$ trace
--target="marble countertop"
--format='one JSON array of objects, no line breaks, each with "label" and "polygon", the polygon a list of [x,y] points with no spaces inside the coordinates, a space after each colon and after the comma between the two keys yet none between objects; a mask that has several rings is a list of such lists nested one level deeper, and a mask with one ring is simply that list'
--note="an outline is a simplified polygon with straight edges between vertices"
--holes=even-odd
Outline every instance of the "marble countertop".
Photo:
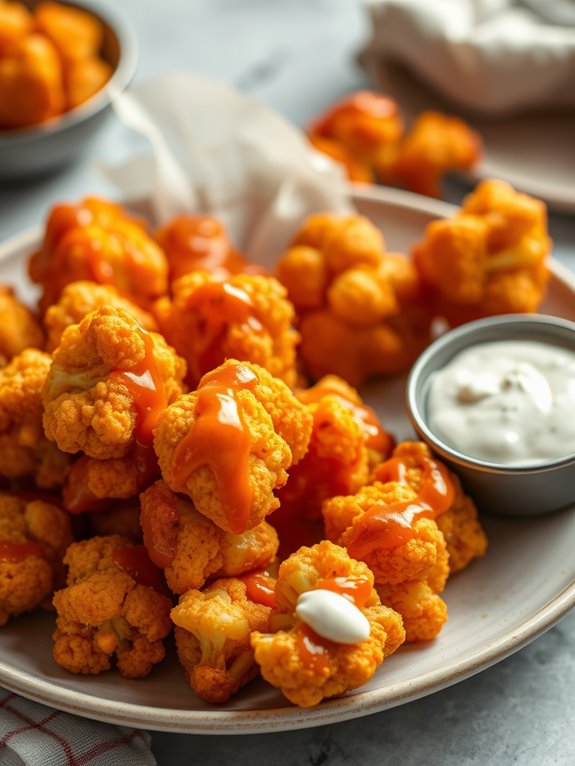
[{"label": "marble countertop", "polygon": [[[474,677],[428,697],[363,719],[303,731],[241,737],[216,737],[154,733],[152,743],[159,766],[181,766],[186,763],[213,766],[234,762],[238,766],[263,766],[273,760],[274,766],[375,764],[464,766],[468,764],[514,764],[543,766],[575,763],[575,613],[570,613],[551,630],[521,651]],[[140,57],[136,80],[165,71],[184,68],[231,83],[276,108],[300,126],[340,96],[370,83],[354,59],[368,33],[368,23],[358,0],[208,0],[115,0],[115,6],[129,18],[139,39]],[[57,200],[78,198],[87,193],[116,194],[98,172],[97,162],[117,163],[131,155],[133,145],[130,133],[112,118],[80,162],[56,175],[29,182],[0,186],[0,240],[38,223]],[[550,226],[558,258],[575,269],[575,217],[551,215]],[[448,197],[456,203],[466,190],[451,183]]]}]

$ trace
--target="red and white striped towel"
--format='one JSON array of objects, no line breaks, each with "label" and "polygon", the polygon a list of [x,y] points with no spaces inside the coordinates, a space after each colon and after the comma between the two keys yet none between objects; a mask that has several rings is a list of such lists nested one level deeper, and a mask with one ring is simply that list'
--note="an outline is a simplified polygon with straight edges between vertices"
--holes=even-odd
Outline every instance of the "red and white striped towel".
[{"label": "red and white striped towel", "polygon": [[150,735],[146,732],[98,722],[61,712],[23,698],[0,688],[0,766],[111,766],[158,766],[150,748]]}]

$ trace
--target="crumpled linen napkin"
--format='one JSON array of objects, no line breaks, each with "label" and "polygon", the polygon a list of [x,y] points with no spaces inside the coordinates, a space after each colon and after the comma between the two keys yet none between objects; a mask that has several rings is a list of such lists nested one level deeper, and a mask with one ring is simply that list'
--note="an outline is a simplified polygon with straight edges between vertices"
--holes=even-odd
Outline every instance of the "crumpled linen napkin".
[{"label": "crumpled linen napkin", "polygon": [[158,766],[150,748],[151,737],[147,732],[93,721],[55,710],[24,698],[0,688],[0,766],[111,766]]},{"label": "crumpled linen napkin", "polygon": [[125,92],[116,96],[113,103],[117,116],[129,127],[147,138],[152,148],[152,155],[137,156],[119,167],[102,167],[104,173],[128,198],[148,197],[154,222],[160,225],[176,215],[197,212],[215,216],[224,223],[232,241],[250,261],[270,266],[287,245],[296,228],[307,215],[324,210],[347,211],[351,209],[345,177],[341,167],[313,149],[302,132],[269,107],[221,82],[183,71],[174,71],[136,83]]},{"label": "crumpled linen napkin", "polygon": [[545,107],[575,107],[575,0],[365,0],[373,23],[372,38],[359,58],[371,72],[390,64],[401,64],[412,74],[460,106],[485,115],[496,116]]}]

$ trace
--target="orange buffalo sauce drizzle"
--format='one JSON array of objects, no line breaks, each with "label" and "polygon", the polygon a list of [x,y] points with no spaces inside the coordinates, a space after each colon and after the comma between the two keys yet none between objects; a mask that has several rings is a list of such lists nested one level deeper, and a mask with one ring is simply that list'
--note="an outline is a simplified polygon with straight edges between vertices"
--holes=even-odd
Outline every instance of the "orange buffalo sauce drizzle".
[{"label": "orange buffalo sauce drizzle", "polygon": [[31,556],[45,558],[42,546],[36,542],[22,542],[0,541],[0,562],[11,563],[18,563]]},{"label": "orange buffalo sauce drizzle", "polygon": [[164,383],[158,371],[156,360],[154,354],[154,343],[151,335],[139,326],[137,331],[144,346],[144,357],[130,370],[116,370],[114,373],[128,389],[137,411],[136,434],[136,443],[144,447],[148,447],[152,444],[153,436],[153,430],[161,413],[167,406],[167,398]]},{"label": "orange buffalo sauce drizzle", "polygon": [[186,307],[198,316],[198,333],[196,338],[190,339],[193,373],[197,380],[208,371],[212,370],[224,361],[225,355],[223,345],[227,328],[231,324],[247,324],[252,332],[260,332],[263,326],[255,316],[252,300],[246,291],[227,282],[209,282],[202,285],[189,296]]},{"label": "orange buffalo sauce drizzle", "polygon": [[358,404],[349,399],[336,387],[322,385],[298,392],[297,397],[304,405],[317,404],[326,396],[332,396],[338,399],[352,414],[363,430],[366,438],[365,444],[367,448],[377,450],[387,455],[393,447],[394,443],[392,438],[382,427],[373,409],[365,404]]},{"label": "orange buffalo sauce drizzle", "polygon": [[[379,503],[367,510],[353,525],[351,536],[347,543],[348,552],[353,558],[362,559],[376,549],[388,549],[400,546],[413,538],[413,523],[422,518],[434,519],[453,505],[454,489],[446,467],[431,459],[425,459],[423,465],[423,474],[421,488],[416,498],[407,501],[387,504]],[[401,461],[395,457],[391,462],[390,475],[404,476],[406,468],[401,466]]]},{"label": "orange buffalo sauce drizzle", "polygon": [[136,583],[153,588],[156,592],[169,595],[169,591],[161,572],[152,562],[146,549],[143,545],[129,545],[113,550],[111,558],[115,565],[135,580]]},{"label": "orange buffalo sauce drizzle", "polygon": [[243,421],[236,395],[238,390],[254,388],[258,382],[256,374],[244,364],[234,364],[213,371],[205,375],[200,382],[197,392],[198,397],[195,412],[196,419],[190,430],[177,447],[174,455],[173,478],[176,485],[183,488],[193,471],[202,466],[206,466],[213,472],[230,530],[237,534],[246,530],[248,524],[253,492],[250,482],[249,457],[251,450],[251,436]]},{"label": "orange buffalo sauce drizzle", "polygon": [[[308,668],[319,675],[328,675],[330,668],[329,651],[335,647],[335,643],[318,635],[314,630],[302,622],[298,627],[298,633],[296,641],[297,650],[301,660]],[[340,577],[319,579],[313,589],[323,589],[332,591],[348,599],[359,608],[364,606],[372,592],[372,585],[369,579]]]},{"label": "orange buffalo sauce drizzle", "polygon": [[351,601],[359,608],[364,606],[372,592],[372,583],[367,579],[339,577],[319,579],[316,583],[313,589],[323,589],[335,592]]},{"label": "orange buffalo sauce drizzle", "polygon": [[246,585],[246,595],[248,599],[255,603],[274,608],[277,604],[275,594],[275,586],[276,580],[268,575],[261,573],[252,573],[237,578]]}]

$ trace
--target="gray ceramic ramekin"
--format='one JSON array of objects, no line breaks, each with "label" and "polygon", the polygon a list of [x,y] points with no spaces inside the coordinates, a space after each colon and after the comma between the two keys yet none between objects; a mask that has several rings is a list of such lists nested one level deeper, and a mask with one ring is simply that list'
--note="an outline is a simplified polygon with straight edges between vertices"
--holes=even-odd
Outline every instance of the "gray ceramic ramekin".
[{"label": "gray ceramic ramekin", "polygon": [[430,383],[434,374],[445,366],[460,352],[476,344],[505,340],[529,340],[542,342],[575,351],[575,323],[557,317],[542,315],[501,315],[468,323],[441,336],[424,351],[413,366],[407,385],[407,406],[409,416],[418,435],[460,478],[465,489],[475,501],[481,511],[510,515],[536,515],[560,509],[575,503],[575,453],[563,458],[525,467],[507,467],[477,459],[461,453],[446,443],[430,428],[427,407]]}]

